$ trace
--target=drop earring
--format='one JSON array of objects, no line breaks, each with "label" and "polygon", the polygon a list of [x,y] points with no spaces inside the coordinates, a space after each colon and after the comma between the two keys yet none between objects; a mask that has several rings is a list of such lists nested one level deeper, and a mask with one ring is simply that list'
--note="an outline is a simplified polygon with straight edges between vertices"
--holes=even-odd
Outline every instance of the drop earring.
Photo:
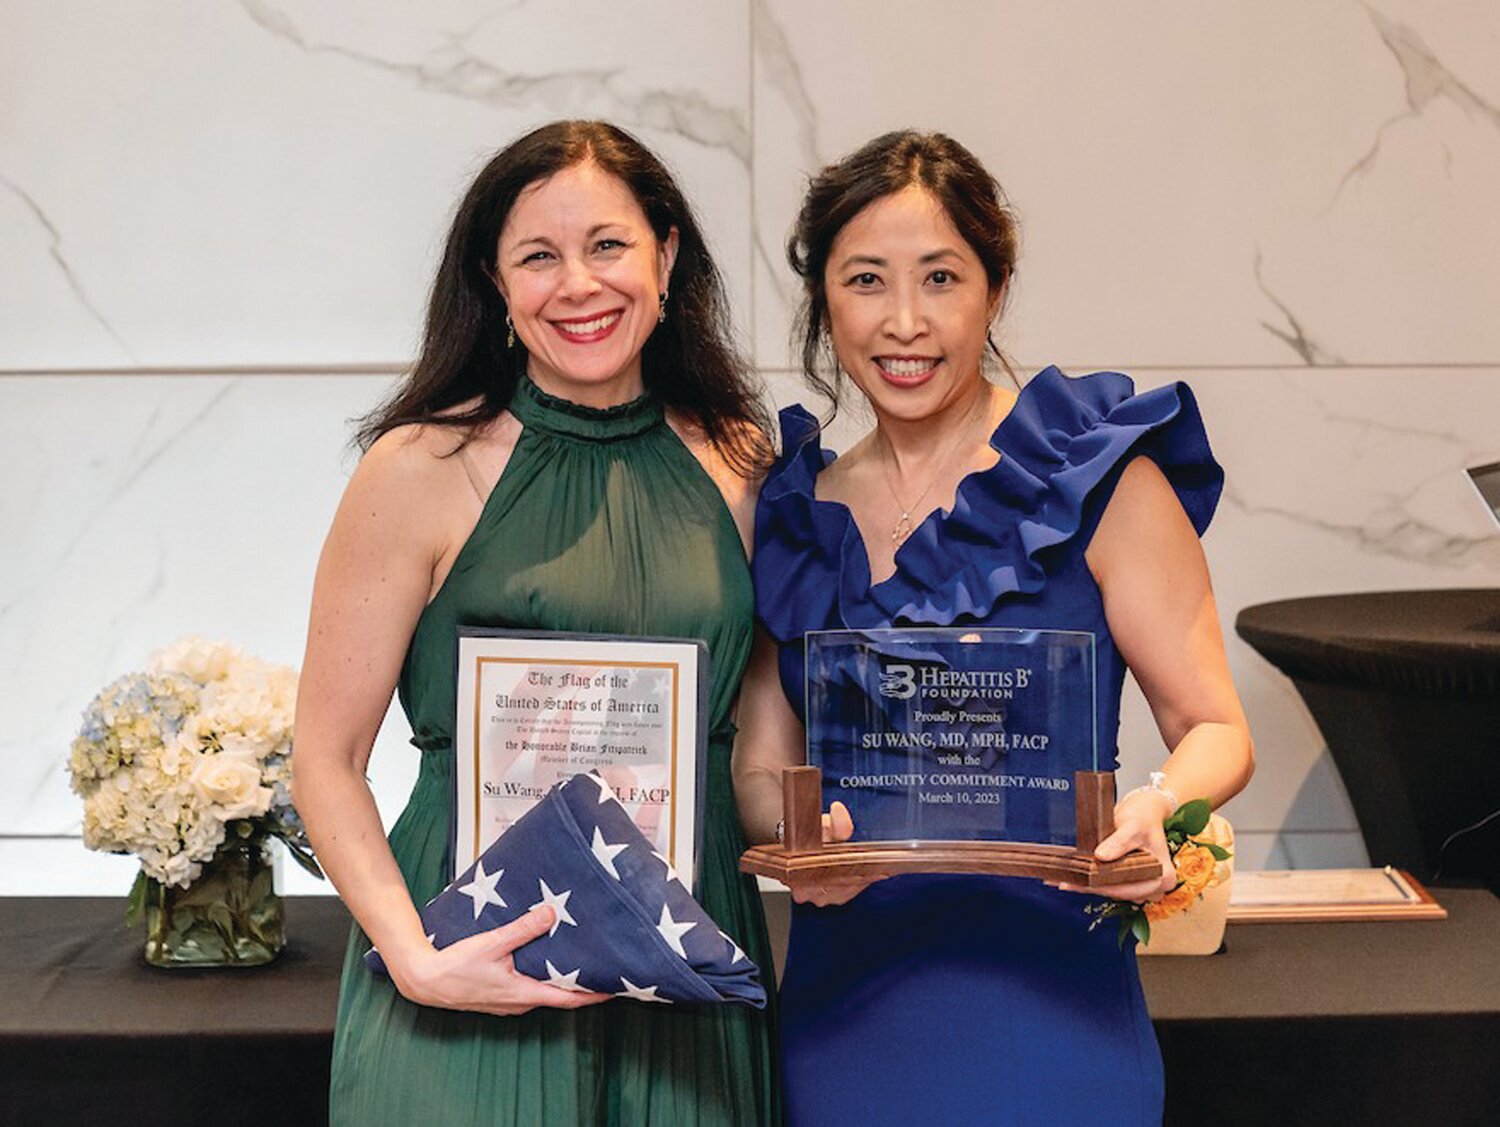
[{"label": "drop earring", "polygon": [[508,312],[505,316],[505,321],[507,329],[507,337],[506,342],[508,350],[515,348],[516,338],[511,317]]},{"label": "drop earring", "polygon": [[664,290],[659,296],[659,307],[658,324],[664,324],[667,318],[667,307],[668,293]]}]

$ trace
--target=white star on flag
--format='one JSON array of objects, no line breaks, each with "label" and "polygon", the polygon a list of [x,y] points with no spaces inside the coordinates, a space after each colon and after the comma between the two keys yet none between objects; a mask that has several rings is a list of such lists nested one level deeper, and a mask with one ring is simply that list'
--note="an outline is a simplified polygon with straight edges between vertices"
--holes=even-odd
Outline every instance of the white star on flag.
[{"label": "white star on flag", "polygon": [[655,858],[662,863],[666,870],[665,879],[672,882],[682,885],[682,883],[671,863],[664,855],[653,848],[652,853]]},{"label": "white star on flag", "polygon": [[534,908],[543,905],[551,906],[556,914],[548,936],[554,936],[561,925],[565,923],[571,926],[577,926],[576,921],[567,910],[567,902],[572,893],[570,889],[555,894],[544,880],[539,880],[542,899],[530,907]]},{"label": "white star on flag", "polygon": [[[551,907],[555,917],[543,934],[513,951],[514,970],[553,988],[659,1003],[731,1003],[762,1007],[766,1001],[758,970],[681,883],[668,861],[653,849],[667,845],[647,838],[599,775],[590,772],[588,785],[559,782],[420,910],[423,931],[437,950],[518,920],[529,910]],[[370,949],[363,960],[375,973],[389,973],[377,950]]]},{"label": "white star on flag", "polygon": [[593,781],[599,788],[598,801],[601,805],[610,801],[618,801],[616,794],[600,774],[590,773],[587,777]]},{"label": "white star on flag", "polygon": [[577,981],[581,968],[567,974],[560,973],[550,960],[546,960],[545,965],[548,976],[547,983],[557,988],[575,992],[589,992],[587,987],[580,985]]},{"label": "white star on flag", "polygon": [[720,930],[721,937],[729,944],[732,953],[730,961],[731,966],[742,961],[746,961],[748,957],[728,934]]},{"label": "white star on flag", "polygon": [[681,941],[683,935],[697,925],[697,921],[689,920],[685,922],[677,922],[671,917],[668,905],[664,904],[661,911],[660,921],[657,927],[658,931],[677,955],[686,959],[686,952]]},{"label": "white star on flag", "polygon": [[498,892],[496,887],[504,872],[503,867],[492,874],[485,874],[482,861],[476,864],[471,882],[459,888],[459,892],[470,897],[473,903],[473,917],[477,921],[486,905],[492,904],[502,908],[507,906],[505,901]]},{"label": "white star on flag", "polygon": [[604,839],[599,826],[594,826],[593,841],[591,848],[593,854],[600,864],[616,881],[620,880],[620,876],[615,866],[614,859],[618,854],[628,848],[628,843],[615,845],[608,844]]},{"label": "white star on flag", "polygon": [[657,996],[658,987],[654,985],[645,987],[639,987],[632,983],[629,979],[622,976],[621,981],[625,989],[617,993],[616,997],[623,997],[644,1002],[652,1002],[669,1003],[670,999]]}]

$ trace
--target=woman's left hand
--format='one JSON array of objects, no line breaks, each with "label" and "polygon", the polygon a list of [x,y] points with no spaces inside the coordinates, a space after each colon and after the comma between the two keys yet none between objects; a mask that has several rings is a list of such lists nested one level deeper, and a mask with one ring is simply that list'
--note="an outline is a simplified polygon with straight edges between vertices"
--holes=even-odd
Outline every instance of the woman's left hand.
[{"label": "woman's left hand", "polygon": [[1085,887],[1061,881],[1054,886],[1065,891],[1085,893],[1128,902],[1148,902],[1160,899],[1177,884],[1175,870],[1165,837],[1163,822],[1172,813],[1165,798],[1149,791],[1126,796],[1115,808],[1115,831],[1096,848],[1095,857],[1101,861],[1115,861],[1135,848],[1144,849],[1159,860],[1163,870],[1159,877],[1116,885]]}]

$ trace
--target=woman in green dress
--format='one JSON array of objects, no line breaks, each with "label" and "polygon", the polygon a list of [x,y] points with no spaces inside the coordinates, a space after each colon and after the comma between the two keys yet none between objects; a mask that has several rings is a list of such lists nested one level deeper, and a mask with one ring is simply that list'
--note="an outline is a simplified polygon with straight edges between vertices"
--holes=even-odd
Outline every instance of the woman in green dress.
[{"label": "woman in green dress", "polygon": [[[769,1014],[737,1006],[671,1007],[563,991],[517,973],[510,952],[552,926],[553,910],[542,906],[506,927],[434,950],[415,910],[450,879],[447,851],[458,625],[704,638],[710,646],[712,677],[701,901],[722,928],[769,974],[769,948],[754,882],[736,872],[743,844],[729,782],[730,711],[750,646],[752,602],[746,557],[756,485],[765,457],[761,414],[730,343],[722,284],[684,197],[658,159],[627,134],[602,122],[558,122],[536,130],[499,153],[478,176],[458,210],[433,289],[421,357],[408,379],[360,431],[365,453],[340,505],[318,567],[297,717],[295,798],[321,861],[357,921],[346,956],[332,1063],[331,1117],[334,1124],[759,1124],[780,1122]],[[415,789],[387,841],[363,771],[393,689],[398,691],[422,759]],[[373,976],[360,961],[372,942],[380,948],[391,978]]]}]

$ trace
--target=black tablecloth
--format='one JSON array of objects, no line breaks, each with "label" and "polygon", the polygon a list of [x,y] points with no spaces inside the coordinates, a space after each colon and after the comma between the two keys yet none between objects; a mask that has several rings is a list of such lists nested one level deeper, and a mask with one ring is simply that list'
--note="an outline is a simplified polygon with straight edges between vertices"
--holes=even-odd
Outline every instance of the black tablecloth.
[{"label": "black tablecloth", "polygon": [[1456,589],[1338,595],[1293,599],[1247,607],[1237,616],[1236,632],[1290,677],[1392,690],[1397,693],[1455,699],[1500,699],[1500,589]]},{"label": "black tablecloth", "polygon": [[1447,921],[1299,924],[1238,924],[1227,928],[1225,952],[1208,958],[1141,957],[1142,979],[1168,1071],[1168,1124],[1225,1127],[1230,1124],[1489,1124],[1500,1124],[1500,901],[1484,890],[1448,889],[1437,894],[1451,915]]},{"label": "black tablecloth", "polygon": [[[1231,926],[1226,953],[1208,958],[1143,958],[1142,976],[1167,1065],[1169,1124],[1494,1124],[1500,1117],[1500,903],[1482,890],[1448,890],[1439,897],[1453,914],[1448,922]],[[322,897],[288,900],[289,950],[270,967],[238,971],[161,971],[140,962],[140,935],[121,929],[119,900],[0,898],[0,1124],[298,1125],[323,1123],[338,973],[349,920],[339,902]],[[785,920],[785,899],[771,897],[772,918]]]},{"label": "black tablecloth", "polygon": [[1484,820],[1500,810],[1500,589],[1475,589],[1354,594],[1297,599],[1244,608],[1235,622],[1238,634],[1292,680],[1320,728],[1344,782],[1373,863],[1396,865],[1431,883],[1484,881],[1500,890],[1500,817]]},{"label": "black tablecloth", "polygon": [[151,968],[142,961],[143,930],[123,928],[124,899],[0,898],[0,1123],[22,1127],[59,1124],[245,1127],[324,1123],[337,986],[349,918],[341,903],[329,897],[287,899],[288,948],[272,965],[256,968],[203,970]]}]

